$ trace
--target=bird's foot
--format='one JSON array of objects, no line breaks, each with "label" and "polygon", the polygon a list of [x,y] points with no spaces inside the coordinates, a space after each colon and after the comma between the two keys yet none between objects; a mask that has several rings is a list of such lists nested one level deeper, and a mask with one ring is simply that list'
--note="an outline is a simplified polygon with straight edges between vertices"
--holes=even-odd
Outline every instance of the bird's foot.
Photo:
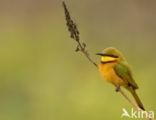
[{"label": "bird's foot", "polygon": [[116,86],[115,91],[118,92],[119,92],[120,88],[120,86]]}]

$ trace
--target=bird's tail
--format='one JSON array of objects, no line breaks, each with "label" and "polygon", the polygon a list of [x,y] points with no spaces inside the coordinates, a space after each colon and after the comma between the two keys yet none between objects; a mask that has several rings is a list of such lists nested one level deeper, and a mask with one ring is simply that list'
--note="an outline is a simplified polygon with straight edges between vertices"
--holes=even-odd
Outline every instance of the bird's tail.
[{"label": "bird's tail", "polygon": [[130,88],[129,90],[133,96],[136,102],[140,109],[145,110],[145,109],[141,101],[136,92],[133,88]]}]

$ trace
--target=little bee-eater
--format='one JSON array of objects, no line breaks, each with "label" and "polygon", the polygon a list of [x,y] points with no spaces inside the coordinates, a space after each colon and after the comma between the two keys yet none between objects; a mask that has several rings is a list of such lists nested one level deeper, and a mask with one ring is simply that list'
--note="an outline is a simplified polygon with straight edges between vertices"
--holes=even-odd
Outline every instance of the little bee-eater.
[{"label": "little bee-eater", "polygon": [[132,75],[131,71],[127,62],[120,51],[115,48],[111,47],[105,49],[104,50],[102,53],[98,53],[96,54],[101,56],[101,61],[98,67],[99,69],[99,71],[104,79],[109,82],[116,86],[116,90],[117,92],[120,88],[120,86],[122,86],[126,88],[133,96],[136,101],[137,105],[143,110],[145,110],[143,105],[137,94],[135,90],[138,89],[138,86],[134,80]]}]

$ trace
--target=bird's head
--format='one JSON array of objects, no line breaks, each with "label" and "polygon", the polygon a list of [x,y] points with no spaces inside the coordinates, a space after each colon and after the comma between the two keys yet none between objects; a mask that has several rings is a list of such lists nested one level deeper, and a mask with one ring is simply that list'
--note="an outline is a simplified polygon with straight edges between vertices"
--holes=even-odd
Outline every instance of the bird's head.
[{"label": "bird's head", "polygon": [[113,47],[107,47],[109,48],[105,48],[102,53],[98,53],[96,54],[101,56],[101,62],[106,63],[113,62],[117,62],[125,60],[124,59],[121,52],[115,48]]}]

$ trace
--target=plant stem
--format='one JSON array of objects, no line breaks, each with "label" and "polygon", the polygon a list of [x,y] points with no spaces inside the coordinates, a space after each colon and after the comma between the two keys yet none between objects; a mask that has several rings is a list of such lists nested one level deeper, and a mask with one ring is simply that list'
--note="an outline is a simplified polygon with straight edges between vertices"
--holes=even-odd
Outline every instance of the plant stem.
[{"label": "plant stem", "polygon": [[[98,68],[98,66],[91,58],[87,50],[86,49],[86,43],[82,42],[80,42],[80,39],[79,34],[80,34],[75,23],[74,22],[71,18],[68,10],[66,5],[64,1],[62,2],[65,14],[66,22],[67,28],[68,26],[68,30],[70,33],[70,37],[77,42],[77,46],[75,51],[78,52],[82,52],[83,55],[97,68]],[[122,89],[119,89],[119,91],[121,94],[133,107],[135,109],[138,111],[141,111],[139,110],[144,111],[142,110],[140,109],[137,104],[130,99],[125,93]],[[151,118],[147,118],[147,120],[154,120],[154,117],[153,119]]]}]

